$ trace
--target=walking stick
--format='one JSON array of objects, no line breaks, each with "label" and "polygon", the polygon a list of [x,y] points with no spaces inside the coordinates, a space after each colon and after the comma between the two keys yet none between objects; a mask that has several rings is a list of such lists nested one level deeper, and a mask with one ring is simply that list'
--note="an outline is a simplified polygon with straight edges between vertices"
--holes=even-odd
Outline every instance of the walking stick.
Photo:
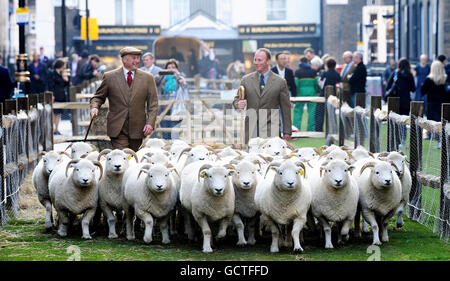
[{"label": "walking stick", "polygon": [[87,131],[85,136],[83,142],[85,142],[88,136],[91,126],[93,122],[94,118],[91,118]]},{"label": "walking stick", "polygon": [[[241,122],[240,131],[241,139],[240,137],[241,145],[241,149],[244,149],[245,145],[245,109],[244,109],[242,110],[241,111]],[[238,94],[239,100],[245,100],[245,90],[244,86],[240,86],[238,90]]]}]

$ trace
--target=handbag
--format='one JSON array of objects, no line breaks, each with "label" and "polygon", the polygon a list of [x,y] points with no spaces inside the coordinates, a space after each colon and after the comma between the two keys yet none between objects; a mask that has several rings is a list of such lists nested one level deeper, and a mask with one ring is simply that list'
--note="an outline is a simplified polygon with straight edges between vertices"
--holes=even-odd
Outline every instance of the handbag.
[{"label": "handbag", "polygon": [[[186,111],[186,104],[184,103],[175,103],[172,108],[171,115],[184,115]],[[180,86],[177,91],[175,100],[187,100],[189,99],[189,95],[188,90]]]},{"label": "handbag", "polygon": [[398,97],[399,87],[397,83],[398,79],[398,72],[396,71],[394,75],[394,80],[393,84],[389,90],[387,90],[385,95],[384,100],[386,102],[389,96],[390,97]]}]

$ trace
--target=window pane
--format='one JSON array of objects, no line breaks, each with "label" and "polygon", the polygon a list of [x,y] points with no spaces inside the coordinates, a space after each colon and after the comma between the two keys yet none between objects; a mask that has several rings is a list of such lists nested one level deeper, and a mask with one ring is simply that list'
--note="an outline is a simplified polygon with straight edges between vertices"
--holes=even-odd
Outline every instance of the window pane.
[{"label": "window pane", "polygon": [[122,0],[115,0],[115,24],[118,25],[122,25]]},{"label": "window pane", "polygon": [[224,23],[229,24],[227,25],[232,25],[232,13],[231,0],[221,0],[217,1],[217,9],[216,18]]},{"label": "window pane", "polygon": [[267,20],[286,20],[287,15],[286,10],[286,0],[267,0]]},{"label": "window pane", "polygon": [[129,25],[133,25],[134,23],[134,0],[126,0],[126,24]]},{"label": "window pane", "polygon": [[190,12],[190,9],[189,0],[171,0],[171,24],[173,25],[188,17]]}]

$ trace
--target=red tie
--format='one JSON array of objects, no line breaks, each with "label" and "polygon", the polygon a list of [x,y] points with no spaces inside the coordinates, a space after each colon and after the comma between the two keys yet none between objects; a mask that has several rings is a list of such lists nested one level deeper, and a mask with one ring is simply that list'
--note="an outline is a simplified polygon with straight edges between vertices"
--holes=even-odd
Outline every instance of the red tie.
[{"label": "red tie", "polygon": [[133,80],[132,77],[132,72],[130,71],[126,74],[128,74],[127,79],[128,86],[131,87],[132,81]]}]

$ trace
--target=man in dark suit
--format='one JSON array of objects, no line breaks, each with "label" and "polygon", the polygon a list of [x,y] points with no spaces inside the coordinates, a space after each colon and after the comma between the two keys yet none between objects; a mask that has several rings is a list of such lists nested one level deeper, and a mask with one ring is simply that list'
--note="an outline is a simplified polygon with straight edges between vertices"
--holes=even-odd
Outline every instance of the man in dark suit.
[{"label": "man in dark suit", "polygon": [[354,52],[353,57],[353,61],[356,66],[352,74],[349,75],[350,93],[351,100],[352,104],[350,106],[354,107],[355,103],[355,94],[358,93],[365,93],[366,91],[365,87],[366,87],[367,72],[366,67],[363,62],[363,54],[359,52]]},{"label": "man in dark suit", "polygon": [[262,48],[257,50],[254,56],[254,64],[256,71],[246,75],[242,79],[240,85],[244,87],[245,91],[245,98],[241,100],[237,94],[234,99],[233,106],[237,109],[242,110],[246,110],[245,129],[245,143],[248,144],[249,138],[260,137],[264,138],[271,137],[276,137],[280,135],[279,120],[279,115],[277,111],[281,109],[281,114],[284,125],[282,137],[286,140],[290,140],[292,132],[291,107],[289,96],[289,92],[286,81],[279,76],[270,71],[270,66],[271,54],[268,49]]},{"label": "man in dark suit", "polygon": [[11,79],[10,74],[8,69],[2,66],[2,56],[0,53],[0,102],[4,104],[5,100],[11,98],[12,92],[12,91],[14,87],[13,81]]},{"label": "man in dark suit", "polygon": [[277,53],[275,58],[276,58],[277,65],[272,68],[271,70],[275,73],[279,75],[286,80],[290,93],[290,97],[295,97],[297,92],[296,89],[294,74],[293,70],[288,67],[287,66],[288,62],[287,58],[287,54],[283,53]]}]

